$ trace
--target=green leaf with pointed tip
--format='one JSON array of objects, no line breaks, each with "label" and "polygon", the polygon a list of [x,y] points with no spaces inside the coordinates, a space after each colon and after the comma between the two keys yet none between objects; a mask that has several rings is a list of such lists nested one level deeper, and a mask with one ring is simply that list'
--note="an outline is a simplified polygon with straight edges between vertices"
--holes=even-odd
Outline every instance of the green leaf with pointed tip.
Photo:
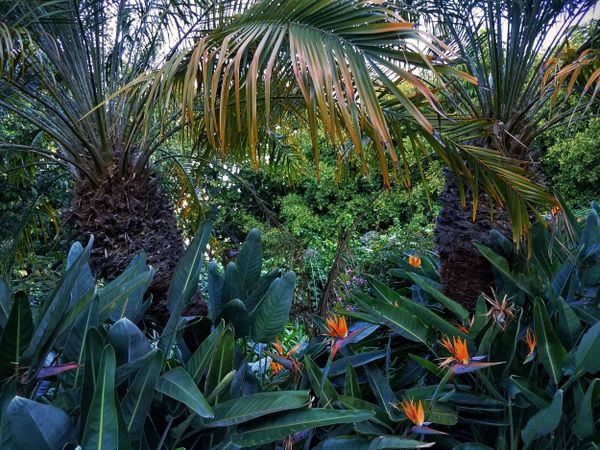
[{"label": "green leaf with pointed tip", "polygon": [[142,357],[153,349],[148,340],[137,326],[127,318],[123,318],[114,323],[107,335],[107,342],[113,346],[117,359],[117,365],[121,365],[130,363]]},{"label": "green leaf with pointed tip", "polygon": [[381,372],[376,367],[366,366],[365,371],[372,391],[375,395],[375,397],[378,401],[379,405],[386,411],[390,419],[397,419],[398,414],[397,410],[393,408],[392,404],[397,404],[398,400],[392,390],[387,380]]},{"label": "green leaf with pointed tip", "polygon": [[546,307],[541,299],[536,298],[534,308],[534,325],[535,331],[538,341],[537,350],[543,365],[556,386],[562,377],[562,370],[568,354],[562,345],[558,336],[551,323],[546,311]]},{"label": "green leaf with pointed tip", "polygon": [[501,272],[503,276],[528,295],[533,296],[534,295],[528,285],[528,283],[522,280],[517,276],[513,275],[511,271],[507,260],[493,251],[488,247],[475,241],[473,244],[496,269]]},{"label": "green leaf with pointed tip", "polygon": [[510,378],[515,387],[521,392],[530,403],[541,409],[549,406],[552,400],[552,399],[544,390],[537,386],[529,380],[527,378],[513,375]]},{"label": "green leaf with pointed tip", "polygon": [[5,448],[9,449],[12,441],[12,431],[8,413],[8,406],[16,394],[16,382],[7,382],[2,385],[0,392],[0,448]]},{"label": "green leaf with pointed tip", "polygon": [[219,316],[223,305],[222,302],[222,294],[224,282],[224,277],[219,271],[216,261],[211,261],[208,265],[208,299],[207,303],[208,309],[208,316],[211,321],[215,321]]},{"label": "green leaf with pointed tip", "polygon": [[371,298],[361,293],[354,293],[353,296],[364,310],[378,319],[382,320],[388,327],[402,336],[412,341],[427,344],[428,329],[422,322],[413,315],[396,306]]},{"label": "green leaf with pointed tip", "polygon": [[197,232],[182,258],[177,265],[169,287],[167,303],[170,314],[175,311],[182,310],[188,305],[191,299],[196,292],[198,287],[198,281],[203,262],[203,257],[205,249],[211,234],[212,224],[207,221]]},{"label": "green leaf with pointed tip", "polygon": [[220,318],[233,325],[235,331],[236,337],[244,337],[248,336],[251,328],[252,322],[250,315],[249,315],[245,305],[240,299],[233,299],[225,304],[220,314]]},{"label": "green leaf with pointed tip", "polygon": [[224,280],[221,298],[221,304],[223,307],[226,303],[235,298],[239,298],[242,296],[242,292],[240,276],[239,271],[235,262],[231,262],[227,264],[225,269]]},{"label": "green leaf with pointed tip", "polygon": [[62,410],[54,406],[33,401],[22,397],[17,396],[12,399],[6,411],[11,429],[12,439],[18,450],[53,450],[60,449],[73,438],[73,425],[69,416]]},{"label": "green leaf with pointed tip", "polygon": [[186,363],[186,369],[196,383],[199,383],[201,378],[205,373],[208,370],[211,359],[215,351],[216,346],[218,345],[225,330],[225,324],[222,320],[215,329],[200,345]]},{"label": "green leaf with pointed tip", "polygon": [[458,303],[446,296],[436,288],[432,286],[428,279],[415,273],[408,272],[408,275],[413,282],[426,292],[430,294],[433,298],[456,316],[461,322],[465,323],[469,321],[469,314],[468,310]]},{"label": "green leaf with pointed tip", "polygon": [[[232,371],[233,367],[233,358],[235,350],[235,343],[233,330],[228,326],[223,333],[214,352],[211,357],[206,378],[204,392],[212,392],[219,384],[228,373]],[[218,403],[218,398],[214,401]]]},{"label": "green leaf with pointed tip", "polygon": [[309,408],[296,410],[283,414],[277,414],[260,420],[255,423],[250,423],[239,426],[236,433],[233,437],[233,442],[238,445],[246,447],[261,445],[277,441],[291,435],[305,430],[337,424],[352,423],[367,420],[372,417],[372,413],[364,411],[350,411],[314,408]]},{"label": "green leaf with pointed tip", "polygon": [[99,375],[100,364],[104,347],[104,340],[96,328],[91,328],[86,335],[85,348],[83,386],[81,393],[80,415],[82,424],[86,422],[87,416],[92,400]]},{"label": "green leaf with pointed tip", "polygon": [[221,403],[214,408],[215,418],[205,424],[208,427],[226,427],[249,421],[270,414],[300,408],[307,405],[310,401],[310,397],[307,391],[278,391],[276,392],[262,392],[238,398]]},{"label": "green leaf with pointed tip", "polygon": [[6,326],[6,322],[8,318],[11,306],[10,292],[8,286],[4,280],[0,278],[0,329],[2,329]]},{"label": "green leaf with pointed tip", "polygon": [[305,355],[304,360],[305,369],[312,387],[319,399],[319,405],[326,407],[331,407],[337,398],[337,392],[327,377],[323,381],[323,374],[321,370],[311,358],[307,355]]},{"label": "green leaf with pointed tip", "polygon": [[176,367],[161,376],[156,385],[156,390],[182,403],[196,413],[201,417],[208,418],[214,417],[213,411],[203,395],[200,391],[191,377],[182,367]]},{"label": "green leaf with pointed tip", "polygon": [[590,384],[576,413],[576,419],[572,429],[574,434],[581,440],[586,440],[592,438],[595,430],[595,421],[593,411],[594,413],[595,406],[600,398],[600,379],[596,378]]},{"label": "green leaf with pointed tip", "polygon": [[0,380],[18,373],[20,357],[22,353],[28,346],[33,334],[33,324],[29,300],[26,294],[22,292],[18,292],[15,296],[13,304],[9,314],[6,326],[3,330],[0,339]]},{"label": "green leaf with pointed tip", "polygon": [[332,377],[344,374],[349,365],[355,368],[363,366],[380,359],[386,357],[386,350],[375,350],[377,351],[372,351],[349,356],[337,359],[330,364],[328,375]]},{"label": "green leaf with pointed tip", "polygon": [[123,416],[131,441],[135,443],[139,441],[146,417],[151,405],[154,394],[155,387],[160,375],[163,357],[161,351],[156,351],[149,361],[139,370],[129,387],[121,403],[121,407],[123,412]]},{"label": "green leaf with pointed tip", "polygon": [[251,314],[252,320],[252,337],[256,342],[269,343],[273,341],[279,335],[288,319],[293,297],[295,286],[295,273],[290,271],[285,274],[280,278],[273,281],[264,297],[255,307]]},{"label": "green leaf with pointed tip", "polygon": [[35,324],[35,330],[29,346],[23,355],[23,361],[36,365],[40,356],[46,354],[58,332],[60,326],[68,309],[71,298],[71,292],[78,279],[83,267],[87,262],[93,239],[91,238],[84,251],[80,254],[67,271],[49,298],[46,300]]},{"label": "green leaf with pointed tip", "polygon": [[87,415],[81,444],[83,448],[88,449],[107,450],[117,448],[119,441],[119,430],[117,412],[115,400],[115,388],[114,384],[116,365],[116,357],[112,346],[107,345],[103,351],[99,369],[91,404]]},{"label": "green leaf with pointed tip", "polygon": [[356,372],[354,368],[350,363],[346,367],[346,371],[344,389],[344,395],[357,398],[361,398],[360,386]]},{"label": "green leaf with pointed tip", "polygon": [[583,336],[575,352],[575,363],[577,371],[581,370],[592,374],[600,371],[600,321],[587,330]]},{"label": "green leaf with pointed tip", "polygon": [[426,442],[394,436],[381,436],[371,439],[367,450],[392,449],[409,449],[428,448],[433,446],[436,442]]},{"label": "green leaf with pointed tip", "polygon": [[543,437],[553,432],[559,424],[562,416],[563,396],[563,390],[558,390],[555,394],[552,403],[548,407],[541,410],[529,419],[525,427],[521,432],[522,438],[526,446],[529,446],[533,441]]},{"label": "green leaf with pointed tip", "polygon": [[236,258],[236,264],[238,269],[240,282],[242,289],[242,298],[246,299],[252,287],[258,280],[261,274],[262,268],[262,245],[260,232],[256,227],[249,232],[239,253]]}]

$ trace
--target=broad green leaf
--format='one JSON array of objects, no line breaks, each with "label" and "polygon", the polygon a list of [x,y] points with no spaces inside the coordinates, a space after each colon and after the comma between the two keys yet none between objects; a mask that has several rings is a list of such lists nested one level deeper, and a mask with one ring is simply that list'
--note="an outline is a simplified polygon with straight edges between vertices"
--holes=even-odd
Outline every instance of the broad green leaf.
[{"label": "broad green leaf", "polygon": [[568,348],[574,346],[582,331],[581,322],[571,307],[563,298],[560,297],[556,299],[556,304],[558,311],[558,331],[563,342],[565,342]]},{"label": "broad green leaf", "polygon": [[392,390],[386,377],[376,368],[368,365],[365,370],[371,389],[379,403],[379,404],[387,413],[391,419],[396,419],[399,415],[392,405],[397,404],[398,400]]},{"label": "broad green leaf", "polygon": [[345,396],[339,396],[338,398],[346,408],[354,410],[371,412],[374,416],[370,420],[389,429],[390,431],[394,429],[394,424],[385,410],[379,406],[360,398],[351,397],[343,395]]},{"label": "broad green leaf", "polygon": [[119,439],[119,432],[117,412],[115,400],[115,388],[114,384],[116,365],[116,358],[113,348],[108,344],[104,349],[101,360],[96,383],[92,400],[85,423],[81,445],[87,450],[89,449],[106,450],[118,447]]},{"label": "broad green leaf", "polygon": [[246,298],[251,288],[258,280],[261,274],[262,266],[262,245],[260,232],[256,227],[249,232],[239,253],[236,258],[236,264],[238,269],[240,282],[242,289],[242,298]]},{"label": "broad green leaf", "polygon": [[510,378],[515,387],[521,392],[530,403],[540,409],[548,407],[551,403],[552,399],[544,390],[536,385],[526,378],[515,375],[511,375]]},{"label": "broad green leaf", "polygon": [[319,404],[324,407],[331,407],[337,398],[337,392],[327,377],[323,378],[323,374],[321,370],[311,358],[305,354],[304,361],[305,368],[312,388],[318,397],[319,399]]},{"label": "broad green leaf", "polygon": [[117,360],[117,365],[121,365],[130,363],[142,357],[152,350],[152,346],[139,328],[127,318],[123,318],[114,323],[107,335],[107,341],[114,349]]},{"label": "broad green leaf", "polygon": [[16,382],[7,382],[2,385],[0,392],[0,448],[5,448],[10,449],[12,438],[12,430],[8,411],[8,407],[16,394]]},{"label": "broad green leaf", "polygon": [[11,304],[10,293],[7,285],[4,280],[0,278],[0,329],[2,329],[6,326],[6,322],[8,318],[10,312]]},{"label": "broad green leaf", "polygon": [[245,305],[240,299],[233,299],[226,303],[221,311],[220,317],[233,325],[237,337],[244,337],[248,336],[251,328],[252,322],[250,315],[249,315]]},{"label": "broad green leaf", "polygon": [[53,450],[60,449],[73,438],[73,425],[69,416],[62,410],[54,406],[33,401],[16,395],[8,406],[7,413],[10,423],[12,434],[12,439],[19,450]]},{"label": "broad green leaf", "polygon": [[592,374],[600,371],[600,321],[587,330],[583,336],[575,353],[575,363],[577,371],[581,370]]},{"label": "broad green leaf", "polygon": [[361,398],[360,385],[358,379],[357,374],[354,368],[350,363],[346,367],[346,371],[344,389],[344,395],[357,398]]},{"label": "broad green leaf", "polygon": [[251,314],[252,320],[252,338],[257,342],[270,343],[279,335],[288,319],[293,297],[295,286],[295,273],[290,271],[285,274],[280,278],[273,281],[264,297],[255,307]]},{"label": "broad green leaf", "polygon": [[553,401],[548,407],[541,410],[529,419],[525,427],[521,432],[522,438],[526,446],[529,446],[532,442],[553,432],[559,424],[562,416],[563,396],[563,390],[558,390],[555,394]]},{"label": "broad green leaf", "polygon": [[208,309],[208,316],[211,321],[215,321],[220,315],[222,308],[222,294],[224,282],[224,277],[219,271],[216,262],[212,261],[208,264],[208,299],[207,303]]},{"label": "broad green leaf", "polygon": [[307,392],[299,391],[278,391],[276,392],[264,392],[241,397],[218,404],[214,409],[214,414],[215,418],[205,424],[208,427],[226,427],[249,421],[266,415],[288,410],[300,408],[307,405],[310,401],[310,397]]},{"label": "broad green leaf", "polygon": [[573,428],[573,432],[579,439],[584,440],[591,439],[596,428],[594,414],[594,410],[600,397],[600,379],[596,378],[590,384],[576,413],[576,419]]},{"label": "broad green leaf", "polygon": [[473,442],[467,442],[469,443],[464,443],[457,446],[452,449],[454,450],[495,450],[485,445]]},{"label": "broad green leaf", "polygon": [[199,229],[185,253],[177,265],[169,287],[167,302],[169,312],[172,314],[177,311],[182,311],[189,303],[191,299],[196,292],[198,287],[198,281],[203,261],[203,255],[211,233],[212,224],[207,222]]},{"label": "broad green leaf", "polygon": [[154,390],[159,378],[162,366],[163,357],[161,352],[157,351],[153,356],[141,370],[139,370],[129,387],[121,403],[124,420],[132,442],[138,442],[154,395]]},{"label": "broad green leaf", "polygon": [[186,363],[186,369],[196,383],[199,383],[201,378],[207,371],[216,346],[218,345],[225,330],[225,325],[222,320],[213,332],[203,341]]},{"label": "broad green leaf", "polygon": [[511,271],[507,260],[493,251],[488,247],[475,241],[473,244],[496,269],[501,272],[503,276],[528,295],[533,296],[534,295],[527,283],[518,278],[518,276],[514,276]]},{"label": "broad green leaf", "polygon": [[214,417],[213,411],[203,395],[200,391],[191,377],[182,367],[176,367],[161,376],[156,385],[156,390],[182,403],[196,413],[201,417],[208,418]]},{"label": "broad green leaf", "polygon": [[370,440],[367,450],[392,449],[405,449],[428,448],[433,446],[436,442],[426,442],[394,436],[380,436]]},{"label": "broad green leaf", "polygon": [[67,271],[53,292],[44,304],[37,321],[35,325],[35,330],[29,346],[23,355],[23,361],[36,365],[40,355],[45,355],[57,333],[71,299],[71,292],[78,279],[83,267],[87,262],[93,239],[90,238],[89,243],[73,264]]},{"label": "broad green leaf", "polygon": [[22,353],[28,346],[33,334],[33,324],[29,300],[26,294],[22,292],[18,292],[15,296],[13,304],[5,327],[2,332],[0,339],[0,380],[18,373],[20,357]]},{"label": "broad green leaf", "polygon": [[104,348],[104,342],[101,335],[96,328],[91,328],[88,332],[85,343],[85,349],[83,387],[81,394],[80,414],[82,423],[85,424],[88,412],[91,405],[100,370],[100,365]]},{"label": "broad green leaf", "polygon": [[436,288],[432,286],[428,279],[415,273],[408,273],[408,275],[413,282],[426,292],[430,294],[434,299],[440,303],[457,317],[461,322],[466,323],[469,321],[469,312],[463,306],[446,296]]},{"label": "broad green leaf", "polygon": [[361,293],[355,293],[353,296],[365,311],[381,320],[394,331],[409,340],[426,344],[428,331],[427,327],[418,319],[413,315],[396,306],[373,299]]},{"label": "broad green leaf", "polygon": [[258,423],[244,424],[239,426],[236,433],[233,437],[233,442],[238,445],[246,447],[261,445],[277,441],[291,435],[305,430],[337,424],[352,423],[363,421],[372,417],[372,413],[363,411],[350,411],[314,408],[308,408],[306,409],[301,409],[282,414],[278,414],[262,419]]},{"label": "broad green leaf", "polygon": [[[219,340],[218,345],[211,357],[206,378],[204,392],[211,392],[216,389],[225,376],[233,370],[233,360],[235,349],[235,343],[233,330],[227,327]],[[218,397],[215,402],[218,403]]]},{"label": "broad green leaf", "polygon": [[212,404],[223,394],[227,395],[230,388],[235,378],[236,372],[234,369],[224,376],[214,390],[210,394],[207,398],[207,403]]},{"label": "broad green leaf", "polygon": [[330,364],[328,375],[332,377],[345,373],[348,366],[355,367],[353,368],[360,367],[385,357],[387,352],[384,350],[375,350],[377,351],[372,351],[349,356],[347,357],[337,359]]},{"label": "broad green leaf", "polygon": [[562,376],[562,370],[568,354],[562,345],[556,332],[553,327],[547,314],[545,305],[541,299],[536,298],[534,308],[534,323],[535,331],[538,341],[537,350],[544,367],[550,376],[554,384],[557,386]]},{"label": "broad green leaf", "polygon": [[221,305],[222,307],[228,302],[233,299],[242,297],[242,289],[239,271],[235,262],[229,262],[226,267],[225,270],[223,287],[221,297]]}]

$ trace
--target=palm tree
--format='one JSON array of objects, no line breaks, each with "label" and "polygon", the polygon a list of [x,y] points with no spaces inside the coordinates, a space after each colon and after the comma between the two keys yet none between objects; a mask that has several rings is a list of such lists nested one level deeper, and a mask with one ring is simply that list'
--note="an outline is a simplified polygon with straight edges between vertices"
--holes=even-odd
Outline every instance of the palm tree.
[{"label": "palm tree", "polygon": [[[439,37],[454,49],[461,59],[463,69],[476,77],[478,84],[451,83],[448,87],[448,102],[455,113],[466,120],[481,124],[479,131],[471,129],[453,136],[457,141],[497,151],[535,173],[538,181],[542,180],[534,160],[536,139],[552,128],[565,124],[587,109],[587,102],[552,102],[558,91],[572,88],[567,86],[573,71],[560,73],[561,67],[556,66],[554,57],[561,50],[584,16],[596,2],[592,0],[534,0],[526,2],[512,0],[500,2],[488,0],[455,1],[451,0],[434,0],[422,6],[433,18]],[[443,207],[436,226],[436,241],[441,263],[441,276],[445,294],[471,306],[481,292],[487,291],[492,281],[490,265],[471,243],[477,241],[490,244],[489,232],[493,226],[507,236],[512,232],[503,207],[490,206],[496,220],[491,220],[486,198],[476,194],[467,196],[470,204],[474,195],[483,206],[476,217],[462,204],[454,178],[448,173],[446,187],[440,198]],[[512,228],[522,225],[513,221]]]},{"label": "palm tree", "polygon": [[[120,271],[130,253],[144,247],[166,280],[182,248],[171,206],[161,191],[153,170],[152,157],[166,139],[184,128],[195,141],[194,156],[210,160],[214,153],[258,164],[275,161],[278,148],[273,138],[277,125],[311,128],[318,174],[318,150],[316,136],[320,126],[339,152],[340,162],[354,157],[365,170],[373,159],[378,164],[386,185],[403,172],[404,141],[409,140],[418,153],[428,143],[457,177],[459,190],[484,188],[497,202],[510,205],[510,213],[524,225],[517,232],[525,231],[529,222],[528,211],[539,202],[548,201],[548,194],[525,179],[525,170],[507,168],[508,161],[497,151],[457,145],[439,135],[426,115],[427,111],[444,114],[428,83],[473,78],[446,64],[448,48],[404,19],[409,13],[392,2],[356,0],[230,0],[184,3],[165,0],[82,0],[74,2],[44,2],[22,1],[0,11],[5,23],[21,23],[35,49],[19,59],[13,54],[3,54],[14,70],[5,70],[0,81],[0,105],[34,124],[55,142],[56,149],[0,144],[6,149],[35,152],[58,160],[70,168],[76,181],[71,211],[77,229],[100,238],[92,262],[101,275],[109,278]],[[166,285],[159,280],[153,292],[160,298]],[[170,108],[176,98],[180,103],[177,112]]]}]

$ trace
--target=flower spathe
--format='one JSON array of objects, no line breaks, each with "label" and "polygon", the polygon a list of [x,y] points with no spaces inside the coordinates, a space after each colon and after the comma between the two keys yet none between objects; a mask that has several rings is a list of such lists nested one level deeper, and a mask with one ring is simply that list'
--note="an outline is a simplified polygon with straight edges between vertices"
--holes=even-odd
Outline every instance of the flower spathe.
[{"label": "flower spathe", "polygon": [[529,362],[533,360],[535,356],[535,351],[537,344],[537,339],[534,332],[528,327],[525,337],[525,341],[527,346],[528,352],[524,364]]},{"label": "flower spathe", "polygon": [[337,316],[335,315],[330,317],[326,320],[327,328],[327,335],[331,337],[339,339],[343,339],[347,337],[348,333],[348,328],[345,316]]},{"label": "flower spathe", "polygon": [[486,356],[477,356],[471,357],[469,354],[466,340],[459,337],[453,337],[452,341],[447,337],[443,337],[441,341],[442,345],[451,355],[443,359],[439,366],[442,368],[450,368],[452,375],[454,375],[471,372],[503,363],[504,362],[480,362]]},{"label": "flower spathe", "polygon": [[408,262],[413,268],[418,269],[421,267],[422,263],[422,261],[420,257],[416,255],[410,255],[408,259]]}]

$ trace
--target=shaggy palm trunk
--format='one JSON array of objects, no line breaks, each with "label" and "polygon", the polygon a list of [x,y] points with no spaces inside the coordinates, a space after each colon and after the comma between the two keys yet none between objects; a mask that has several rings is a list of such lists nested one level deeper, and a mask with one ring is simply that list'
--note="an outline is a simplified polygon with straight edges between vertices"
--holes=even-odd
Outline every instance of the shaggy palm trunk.
[{"label": "shaggy palm trunk", "polygon": [[469,308],[474,306],[479,295],[483,292],[488,293],[493,282],[491,267],[489,263],[474,246],[472,242],[478,242],[489,245],[490,241],[489,234],[493,227],[508,237],[510,233],[510,223],[506,211],[496,209],[492,219],[487,198],[482,195],[478,202],[478,209],[474,222],[472,218],[472,195],[468,194],[465,208],[461,204],[460,195],[453,176],[447,169],[445,172],[446,184],[438,199],[443,207],[436,221],[435,234],[435,241],[440,260],[440,276],[444,294]]},{"label": "shaggy palm trunk", "polygon": [[184,251],[182,236],[177,226],[174,211],[171,203],[161,188],[159,180],[152,176],[142,177],[137,176],[121,177],[112,169],[104,181],[97,186],[83,183],[76,190],[71,209],[71,217],[76,230],[80,237],[86,239],[93,234],[95,239],[90,259],[92,270],[99,277],[109,281],[118,276],[127,266],[135,254],[142,250],[146,252],[149,264],[158,270],[148,291],[154,297],[149,311],[153,319],[159,322],[165,322],[168,315],[166,304],[168,288],[173,272]]}]

